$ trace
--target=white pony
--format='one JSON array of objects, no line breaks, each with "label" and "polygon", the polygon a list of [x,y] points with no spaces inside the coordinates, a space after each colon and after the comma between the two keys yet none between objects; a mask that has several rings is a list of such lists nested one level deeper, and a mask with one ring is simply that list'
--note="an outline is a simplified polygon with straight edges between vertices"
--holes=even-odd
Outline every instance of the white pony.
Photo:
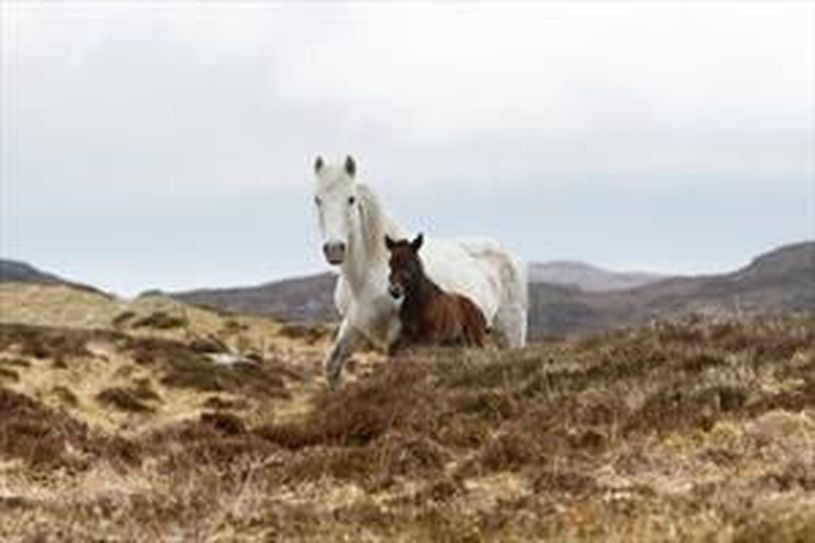
[{"label": "white pony", "polygon": [[[335,289],[335,304],[342,318],[338,333],[325,359],[326,379],[332,388],[338,384],[344,362],[363,338],[386,350],[399,335],[398,303],[388,294],[388,258],[384,240],[386,234],[394,239],[408,238],[409,234],[389,216],[371,188],[358,181],[355,161],[349,156],[343,162],[328,163],[318,156],[314,166],[317,182],[314,200],[318,215],[323,242],[323,253],[329,264],[339,267],[341,272]],[[504,347],[520,347],[526,343],[528,297],[525,266],[496,241],[484,239],[429,240],[422,249],[423,264],[430,278],[446,290],[466,295],[481,309],[498,345]]]}]

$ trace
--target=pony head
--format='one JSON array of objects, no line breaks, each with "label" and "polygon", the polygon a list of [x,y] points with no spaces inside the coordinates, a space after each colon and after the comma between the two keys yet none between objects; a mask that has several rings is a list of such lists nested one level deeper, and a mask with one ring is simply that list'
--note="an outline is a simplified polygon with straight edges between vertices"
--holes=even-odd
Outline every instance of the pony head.
[{"label": "pony head", "polygon": [[314,164],[314,170],[317,180],[314,201],[318,215],[323,244],[322,249],[327,262],[332,265],[341,265],[345,259],[350,239],[350,233],[359,230],[361,221],[358,201],[359,197],[356,176],[356,164],[352,156],[346,156],[344,161],[335,163],[327,162],[318,156]]},{"label": "pony head", "polygon": [[385,245],[390,254],[389,263],[388,291],[395,300],[401,299],[404,295],[412,290],[423,274],[423,268],[418,254],[423,242],[423,234],[419,233],[413,241],[404,240],[395,240],[385,235]]}]

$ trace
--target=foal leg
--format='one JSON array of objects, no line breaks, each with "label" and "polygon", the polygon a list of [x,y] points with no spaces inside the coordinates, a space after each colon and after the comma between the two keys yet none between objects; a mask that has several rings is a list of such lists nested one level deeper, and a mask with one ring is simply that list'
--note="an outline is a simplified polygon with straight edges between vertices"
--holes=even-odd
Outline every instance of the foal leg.
[{"label": "foal leg", "polygon": [[328,385],[332,390],[336,389],[340,381],[342,370],[345,362],[361,338],[361,334],[345,319],[341,324],[336,337],[326,356],[324,363],[324,369],[326,378]]}]

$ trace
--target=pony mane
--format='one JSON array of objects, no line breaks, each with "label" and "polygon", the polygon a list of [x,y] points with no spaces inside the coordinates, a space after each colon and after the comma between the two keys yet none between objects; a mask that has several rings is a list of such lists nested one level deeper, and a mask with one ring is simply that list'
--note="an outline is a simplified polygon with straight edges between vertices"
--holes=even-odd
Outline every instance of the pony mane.
[{"label": "pony mane", "polygon": [[371,259],[387,260],[384,239],[386,235],[395,238],[400,238],[404,237],[402,229],[383,208],[377,195],[369,186],[363,183],[357,183],[357,193],[360,200],[364,242]]}]

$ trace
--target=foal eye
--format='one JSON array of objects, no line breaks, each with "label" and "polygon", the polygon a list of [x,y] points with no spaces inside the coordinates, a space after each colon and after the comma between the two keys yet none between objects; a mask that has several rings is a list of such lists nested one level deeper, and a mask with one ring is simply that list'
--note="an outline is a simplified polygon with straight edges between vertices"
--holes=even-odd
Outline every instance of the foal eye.
[{"label": "foal eye", "polygon": [[314,199],[315,205],[319,206],[321,205],[321,201],[320,197],[317,196],[316,195]]},{"label": "foal eye", "polygon": [[350,196],[348,199],[348,203],[349,205],[353,205],[355,203],[356,199],[354,196]]}]

